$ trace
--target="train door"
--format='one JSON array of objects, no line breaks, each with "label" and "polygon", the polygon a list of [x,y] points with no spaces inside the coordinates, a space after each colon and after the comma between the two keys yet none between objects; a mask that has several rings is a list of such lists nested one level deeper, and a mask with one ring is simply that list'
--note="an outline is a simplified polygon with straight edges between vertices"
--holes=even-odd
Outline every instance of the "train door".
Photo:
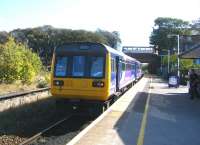
[{"label": "train door", "polygon": [[138,65],[137,67],[137,63],[135,63],[135,78],[137,81],[137,73],[138,75],[137,69]]},{"label": "train door", "polygon": [[116,86],[117,83],[116,78],[117,74],[116,67],[116,61],[114,57],[112,57],[111,60],[111,93],[115,93],[117,89]]},{"label": "train door", "polygon": [[119,56],[116,56],[116,91],[119,92],[119,88],[120,90],[119,85],[120,77],[119,72],[120,74],[119,69]]},{"label": "train door", "polygon": [[117,72],[116,79],[116,89],[118,93],[120,90],[123,86],[122,87],[123,83],[123,64],[122,59],[121,61],[118,55],[116,58],[116,74]]}]

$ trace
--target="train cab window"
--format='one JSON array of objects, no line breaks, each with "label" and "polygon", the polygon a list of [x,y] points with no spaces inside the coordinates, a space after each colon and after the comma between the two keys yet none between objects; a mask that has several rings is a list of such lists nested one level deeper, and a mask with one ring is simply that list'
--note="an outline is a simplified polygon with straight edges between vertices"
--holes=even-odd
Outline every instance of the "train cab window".
[{"label": "train cab window", "polygon": [[58,77],[63,77],[67,75],[67,64],[68,58],[66,57],[57,57],[56,59],[55,72],[55,76]]},{"label": "train cab window", "polygon": [[104,58],[102,57],[91,57],[91,67],[90,76],[93,77],[103,77],[103,73],[104,63]]},{"label": "train cab window", "polygon": [[84,76],[84,72],[85,62],[85,56],[74,56],[73,59],[73,63],[72,76],[79,77],[80,77]]}]

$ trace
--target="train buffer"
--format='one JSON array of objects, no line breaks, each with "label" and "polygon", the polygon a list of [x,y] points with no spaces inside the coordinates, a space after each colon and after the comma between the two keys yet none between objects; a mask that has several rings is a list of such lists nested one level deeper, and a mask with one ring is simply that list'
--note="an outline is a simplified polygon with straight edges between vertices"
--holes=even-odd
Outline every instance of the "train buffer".
[{"label": "train buffer", "polygon": [[188,90],[186,86],[181,86],[178,88],[168,88],[168,83],[163,81],[157,77],[151,78],[144,77],[135,85],[130,89],[105,112],[99,117],[95,121],[82,131],[74,138],[67,145],[73,145],[71,144],[80,145],[200,145],[200,139],[199,135],[200,127],[199,123],[200,121],[200,99],[191,100],[189,99]]}]

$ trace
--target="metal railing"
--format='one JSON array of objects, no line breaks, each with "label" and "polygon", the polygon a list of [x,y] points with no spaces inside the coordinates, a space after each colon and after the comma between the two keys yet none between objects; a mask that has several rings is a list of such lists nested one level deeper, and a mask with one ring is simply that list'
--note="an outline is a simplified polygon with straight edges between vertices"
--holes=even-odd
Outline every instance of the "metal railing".
[{"label": "metal railing", "polygon": [[122,50],[124,53],[155,53],[154,48],[150,47],[123,47]]}]

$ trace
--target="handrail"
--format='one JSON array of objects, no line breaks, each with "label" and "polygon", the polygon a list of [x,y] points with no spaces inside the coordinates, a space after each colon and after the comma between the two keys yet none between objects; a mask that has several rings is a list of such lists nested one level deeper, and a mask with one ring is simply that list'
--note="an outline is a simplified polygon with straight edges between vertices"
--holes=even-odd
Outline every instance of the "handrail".
[{"label": "handrail", "polygon": [[124,47],[122,51],[126,53],[154,53],[154,49],[149,47],[147,47],[141,48],[143,47],[139,48],[133,47],[134,48],[128,47]]}]

